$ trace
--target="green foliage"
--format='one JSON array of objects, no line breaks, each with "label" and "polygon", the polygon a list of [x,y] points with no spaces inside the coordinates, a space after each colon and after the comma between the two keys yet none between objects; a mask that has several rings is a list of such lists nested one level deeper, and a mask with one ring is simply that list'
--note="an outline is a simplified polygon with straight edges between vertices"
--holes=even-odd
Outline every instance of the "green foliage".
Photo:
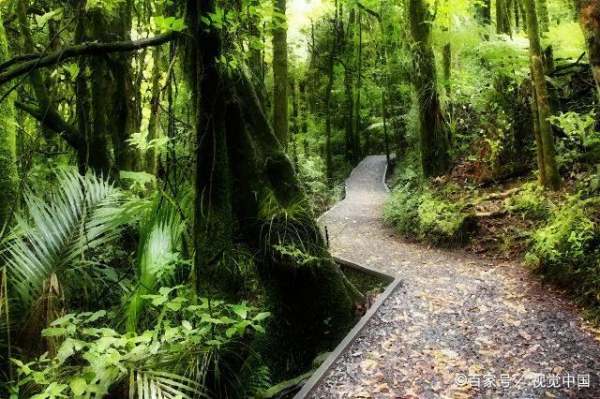
[{"label": "green foliage", "polygon": [[466,214],[462,213],[462,205],[460,202],[456,203],[451,203],[445,200],[438,198],[431,193],[425,192],[420,199],[420,204],[418,208],[418,218],[420,226],[420,232],[422,236],[434,241],[446,241],[451,242],[463,240],[462,234],[464,233]]},{"label": "green foliage", "polygon": [[577,264],[583,261],[585,257],[589,255],[590,246],[596,238],[597,230],[596,222],[590,217],[593,210],[593,205],[598,205],[598,199],[581,200],[577,195],[569,199],[566,204],[558,208],[549,223],[534,233],[532,246],[528,256],[529,261],[533,264],[541,267],[545,265],[556,265],[567,262]]},{"label": "green foliage", "polygon": [[524,218],[539,220],[545,219],[550,215],[551,209],[551,204],[545,194],[544,190],[536,183],[526,183],[519,192],[505,200],[505,207],[509,212],[521,215]]},{"label": "green foliage", "polygon": [[[148,301],[153,312],[159,315],[155,327],[140,334],[130,333],[124,334],[107,327],[114,316],[104,312],[68,314],[56,320],[43,332],[44,336],[61,339],[62,343],[54,357],[47,354],[27,363],[16,359],[12,361],[18,366],[19,380],[12,388],[14,395],[26,393],[37,399],[68,397],[100,398],[125,388],[133,398],[191,398],[208,396],[208,387],[201,384],[209,370],[209,364],[225,346],[250,334],[264,332],[262,324],[270,315],[244,303],[232,305],[219,301],[202,298],[193,303],[189,300],[189,293],[185,287],[162,287],[157,295],[142,295],[143,299]],[[201,358],[205,366],[196,370],[187,368]]]},{"label": "green foliage", "polygon": [[88,0],[85,4],[86,9],[91,10],[99,10],[109,12],[113,12],[126,0]]},{"label": "green foliage", "polygon": [[562,165],[571,165],[575,162],[585,160],[586,156],[590,155],[596,159],[600,159],[600,132],[595,130],[596,119],[594,111],[584,114],[580,114],[576,112],[568,112],[557,115],[550,118],[550,122],[559,128],[565,133],[566,137],[559,141],[559,159]]},{"label": "green foliage", "polygon": [[161,282],[165,283],[172,279],[178,266],[185,263],[179,252],[184,228],[184,224],[176,207],[162,195],[157,195],[153,205],[142,219],[143,223],[140,229],[140,240],[138,244],[136,266],[137,264],[136,287],[130,298],[127,311],[126,310],[128,331],[135,331],[144,305],[141,299],[145,294],[152,293]]},{"label": "green foliage", "polygon": [[319,213],[325,210],[332,202],[333,195],[327,183],[325,161],[319,156],[302,155],[298,157],[298,171],[299,177],[306,191],[308,197],[311,203],[311,208]]},{"label": "green foliage", "polygon": [[551,44],[555,50],[554,52],[556,58],[567,58],[576,59],[582,54],[585,47],[583,33],[578,21],[571,21],[569,13],[566,14],[560,24],[551,24],[549,31],[545,34],[544,41],[545,44]]},{"label": "green foliage", "polygon": [[58,176],[58,191],[44,198],[31,192],[26,195],[27,212],[17,216],[18,222],[2,252],[2,257],[8,266],[9,280],[11,287],[16,293],[22,306],[27,310],[39,297],[45,283],[51,276],[56,275],[61,283],[90,281],[85,272],[96,265],[85,255],[118,238],[120,227],[134,220],[135,209],[127,207],[122,192],[106,181],[91,175],[82,176],[75,172],[61,172]]},{"label": "green foliage", "polygon": [[397,229],[401,234],[421,240],[445,245],[454,244],[465,241],[468,237],[470,227],[468,214],[463,211],[464,205],[460,202],[449,202],[430,190],[427,186],[419,187],[413,179],[395,188],[393,193],[384,210],[384,217],[386,221]]},{"label": "green foliage", "polygon": [[528,263],[552,280],[572,289],[585,300],[594,304],[600,305],[600,203],[597,197],[582,199],[578,194],[571,197],[561,206],[557,209],[547,223],[533,234],[531,247],[525,258]]},{"label": "green foliage", "polygon": [[181,32],[186,29],[186,26],[183,18],[168,17],[160,16],[155,16],[152,21],[158,31],[162,33],[175,32]]}]

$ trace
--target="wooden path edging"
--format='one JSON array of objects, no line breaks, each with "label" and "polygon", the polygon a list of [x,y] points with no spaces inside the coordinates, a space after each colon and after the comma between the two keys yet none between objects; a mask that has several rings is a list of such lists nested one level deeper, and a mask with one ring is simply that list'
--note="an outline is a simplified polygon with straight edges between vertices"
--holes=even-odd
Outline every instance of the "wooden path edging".
[{"label": "wooden path edging", "polygon": [[[391,282],[383,292],[352,329],[343,339],[329,355],[323,363],[315,371],[302,388],[292,399],[303,399],[307,398],[324,378],[334,364],[348,348],[360,335],[368,323],[384,303],[402,284],[402,279],[381,272],[377,270],[356,263],[343,258],[334,256],[335,262],[342,265],[356,270]],[[390,193],[391,191],[386,182],[388,174],[388,163],[386,162],[385,169],[382,178],[382,184],[386,192]],[[318,223],[330,212],[343,202],[343,200],[337,203],[331,208],[322,214],[317,220]],[[347,192],[347,181],[350,177],[344,182],[344,199]],[[356,169],[352,169],[351,176]]]},{"label": "wooden path edging", "polygon": [[324,378],[332,366],[358,337],[377,311],[383,304],[402,284],[402,280],[379,272],[351,262],[343,260],[343,265],[355,268],[358,270],[380,276],[385,276],[386,279],[393,279],[384,292],[378,296],[377,300],[368,310],[348,334],[344,338],[321,365],[306,382],[301,390],[295,395],[293,399],[305,399],[312,393],[315,388]]}]

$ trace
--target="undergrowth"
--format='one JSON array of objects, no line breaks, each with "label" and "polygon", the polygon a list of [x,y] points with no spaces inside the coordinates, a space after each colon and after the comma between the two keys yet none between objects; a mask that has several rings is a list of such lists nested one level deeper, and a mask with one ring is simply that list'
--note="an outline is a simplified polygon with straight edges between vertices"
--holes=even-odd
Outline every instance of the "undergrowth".
[{"label": "undergrowth", "polygon": [[[600,305],[600,200],[597,196],[584,199],[579,195],[570,196],[567,201],[555,210],[547,223],[533,233],[530,251],[526,254],[526,263],[542,274],[548,279],[570,290],[586,304],[591,305],[597,309]],[[596,318],[600,315],[600,311],[594,310]]]},{"label": "undergrowth", "polygon": [[461,200],[451,201],[444,199],[444,195],[423,182],[419,175],[410,168],[406,168],[398,178],[398,185],[394,190],[391,197],[384,210],[385,221],[399,231],[402,235],[444,246],[449,246],[463,243],[467,240],[471,226],[469,214],[464,211],[464,204]]}]

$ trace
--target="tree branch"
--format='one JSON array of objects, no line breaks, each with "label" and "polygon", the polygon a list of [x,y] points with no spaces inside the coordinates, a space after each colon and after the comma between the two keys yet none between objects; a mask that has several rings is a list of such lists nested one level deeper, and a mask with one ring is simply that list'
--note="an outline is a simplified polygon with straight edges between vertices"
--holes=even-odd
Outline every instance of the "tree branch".
[{"label": "tree branch", "polygon": [[379,21],[381,22],[381,17],[379,13],[371,9],[370,9],[361,3],[359,1],[357,4],[359,8],[363,10],[369,14],[374,17]]},{"label": "tree branch", "polygon": [[41,54],[37,55],[22,55],[17,58],[29,60],[21,62],[9,60],[2,65],[7,65],[17,64],[0,73],[0,85],[1,85],[19,76],[29,73],[34,70],[46,67],[64,62],[69,59],[80,56],[100,56],[108,53],[121,52],[130,52],[148,47],[160,45],[176,39],[180,34],[172,32],[150,38],[142,39],[135,41],[126,41],[105,43],[93,42],[88,42],[64,48],[55,52],[45,55]]},{"label": "tree branch", "polygon": [[68,144],[72,146],[76,150],[80,149],[83,143],[82,138],[78,131],[75,127],[64,120],[60,114],[50,108],[47,110],[41,109],[32,105],[17,101],[16,101],[14,106],[28,113],[46,127],[52,130],[62,136]]}]

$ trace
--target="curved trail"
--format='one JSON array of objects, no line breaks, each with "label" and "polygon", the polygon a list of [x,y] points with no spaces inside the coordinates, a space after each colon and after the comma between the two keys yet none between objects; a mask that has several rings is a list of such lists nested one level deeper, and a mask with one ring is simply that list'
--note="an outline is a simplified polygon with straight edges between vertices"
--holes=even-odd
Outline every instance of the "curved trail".
[{"label": "curved trail", "polygon": [[347,198],[322,217],[321,224],[328,227],[332,252],[337,256],[401,278],[404,282],[382,305],[357,338],[337,360],[308,397],[316,398],[600,398],[600,345],[570,302],[517,265],[485,261],[462,254],[428,248],[404,242],[382,223],[383,206],[389,194],[383,182],[385,171],[385,156],[369,156],[362,161],[347,180]]}]

